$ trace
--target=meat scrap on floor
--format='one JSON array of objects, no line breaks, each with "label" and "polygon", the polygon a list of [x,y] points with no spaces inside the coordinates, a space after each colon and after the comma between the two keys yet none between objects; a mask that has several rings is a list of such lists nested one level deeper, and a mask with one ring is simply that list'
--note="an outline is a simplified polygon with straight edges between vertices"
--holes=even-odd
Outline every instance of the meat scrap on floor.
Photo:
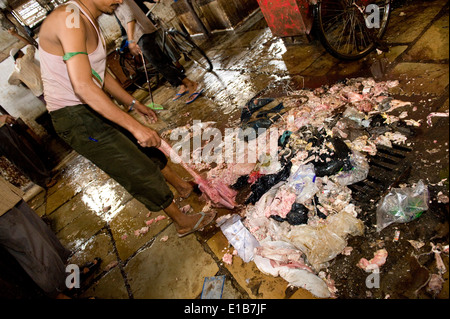
[{"label": "meat scrap on floor", "polygon": [[[409,120],[404,108],[412,103],[395,99],[390,92],[399,85],[398,81],[377,82],[371,78],[355,78],[313,90],[306,89],[295,91],[284,97],[252,99],[243,109],[242,124],[247,129],[250,123],[256,128],[266,128],[267,130],[252,137],[235,136],[246,142],[245,152],[236,156],[247,156],[251,152],[257,152],[255,163],[224,164],[208,165],[198,164],[197,171],[205,173],[211,186],[217,183],[228,185],[237,192],[239,214],[245,226],[259,243],[254,252],[253,260],[261,272],[274,276],[281,276],[292,286],[305,288],[319,298],[333,298],[339,294],[332,279],[325,271],[338,255],[349,256],[353,249],[347,245],[349,237],[358,237],[363,241],[369,225],[361,219],[362,209],[349,186],[365,181],[371,169],[370,164],[381,148],[409,148],[408,140],[419,126],[430,124],[432,117],[449,114],[430,114],[428,122]],[[376,251],[372,260],[363,259],[354,265],[356,270],[369,271],[383,266],[390,253],[384,249]],[[274,134],[278,142],[276,154],[267,148],[256,147],[262,145],[269,146]],[[441,280],[432,278],[432,289],[438,289]],[[267,116],[271,121],[261,121]],[[231,258],[226,258],[226,263],[231,263]],[[441,250],[448,251],[448,245]]]}]

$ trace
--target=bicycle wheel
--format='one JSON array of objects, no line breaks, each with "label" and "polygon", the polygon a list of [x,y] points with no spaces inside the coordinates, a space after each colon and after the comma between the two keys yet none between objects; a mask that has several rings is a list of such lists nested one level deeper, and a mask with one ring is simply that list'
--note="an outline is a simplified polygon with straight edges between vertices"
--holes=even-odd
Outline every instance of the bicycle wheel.
[{"label": "bicycle wheel", "polygon": [[202,49],[195,44],[190,38],[190,37],[177,30],[171,30],[167,33],[172,37],[170,37],[177,45],[184,56],[185,60],[189,61],[191,60],[204,69],[209,72],[213,70],[213,66],[210,60]]},{"label": "bicycle wheel", "polygon": [[389,22],[391,7],[391,0],[321,0],[315,8],[315,21],[320,40],[326,50],[336,58],[346,60],[356,60],[366,56],[375,49],[386,31]]}]

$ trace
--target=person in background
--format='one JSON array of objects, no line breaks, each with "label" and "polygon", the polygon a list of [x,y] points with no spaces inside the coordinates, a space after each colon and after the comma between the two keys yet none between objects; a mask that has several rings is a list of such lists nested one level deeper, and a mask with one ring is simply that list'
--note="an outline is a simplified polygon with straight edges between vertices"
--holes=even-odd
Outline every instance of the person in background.
[{"label": "person in background", "polygon": [[8,32],[26,44],[25,48],[25,53],[21,50],[14,48],[10,50],[10,55],[13,59],[15,64],[14,70],[8,78],[8,83],[11,85],[18,85],[23,84],[40,100],[46,105],[43,92],[43,85],[41,77],[41,73],[39,64],[35,58],[36,48],[25,38],[17,33],[16,28],[10,28]]},{"label": "person in background", "polygon": [[[75,292],[76,288],[67,285],[66,279],[69,274],[66,270],[66,264],[72,252],[63,246],[57,237],[37,214],[23,199],[24,192],[0,177],[0,217],[0,245],[14,257],[24,270],[49,298],[64,299],[70,299],[69,295]],[[98,269],[102,260],[97,257],[92,262],[88,262],[80,267],[80,275],[77,279],[80,285]],[[72,280],[67,281],[72,284]]]},{"label": "person in background", "polygon": [[147,61],[151,63],[169,82],[174,87],[181,87],[173,100],[175,101],[188,94],[187,104],[193,103],[204,91],[198,83],[191,80],[174,65],[171,60],[161,49],[157,43],[158,33],[156,28],[137,4],[132,0],[123,0],[123,3],[116,9],[114,13],[127,33],[128,41],[128,46],[131,53],[138,56],[142,53]]}]

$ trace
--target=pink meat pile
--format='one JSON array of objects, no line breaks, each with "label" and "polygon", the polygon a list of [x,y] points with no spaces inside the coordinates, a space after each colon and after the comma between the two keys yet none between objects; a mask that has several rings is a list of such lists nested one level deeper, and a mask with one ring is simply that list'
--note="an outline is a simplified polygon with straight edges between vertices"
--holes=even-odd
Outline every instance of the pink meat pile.
[{"label": "pink meat pile", "polygon": [[272,215],[276,215],[286,219],[287,214],[291,211],[292,206],[296,200],[296,194],[290,190],[282,187],[277,191],[277,193],[271,204],[267,206],[263,214],[268,218]]}]

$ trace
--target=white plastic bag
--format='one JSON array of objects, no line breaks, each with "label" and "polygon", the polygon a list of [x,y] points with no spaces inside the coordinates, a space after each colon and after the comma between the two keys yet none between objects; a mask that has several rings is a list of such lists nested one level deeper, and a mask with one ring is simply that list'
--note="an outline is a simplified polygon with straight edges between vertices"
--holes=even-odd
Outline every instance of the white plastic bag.
[{"label": "white plastic bag", "polygon": [[243,224],[239,215],[234,215],[228,219],[221,224],[220,227],[223,233],[228,240],[231,245],[237,250],[239,257],[241,257],[243,261],[247,263],[253,260],[254,254],[254,249],[259,246],[259,242],[256,239],[247,229]]},{"label": "white plastic bag", "polygon": [[409,222],[420,217],[424,211],[428,210],[428,206],[429,194],[428,189],[421,179],[415,187],[401,188],[393,188],[390,193],[380,200],[377,209],[377,231],[379,232],[388,226],[394,223],[404,223]]},{"label": "white plastic bag", "polygon": [[318,188],[316,185],[316,176],[314,166],[312,163],[305,165],[301,165],[289,178],[287,184],[294,190],[297,195],[296,202],[301,204],[312,198],[317,192]]},{"label": "white plastic bag", "polygon": [[331,295],[325,282],[316,275],[312,271],[304,262],[301,251],[300,251],[293,245],[283,241],[266,241],[261,243],[260,247],[256,249],[254,261],[259,270],[264,273],[275,277],[279,276],[289,282],[289,286],[300,287],[309,291],[317,297],[322,298],[327,298]]},{"label": "white plastic bag", "polygon": [[353,153],[350,157],[350,162],[353,167],[350,171],[344,172],[340,172],[336,174],[334,178],[340,185],[347,186],[362,181],[366,179],[368,175],[370,167],[366,158],[361,153],[357,151],[353,151]]}]

